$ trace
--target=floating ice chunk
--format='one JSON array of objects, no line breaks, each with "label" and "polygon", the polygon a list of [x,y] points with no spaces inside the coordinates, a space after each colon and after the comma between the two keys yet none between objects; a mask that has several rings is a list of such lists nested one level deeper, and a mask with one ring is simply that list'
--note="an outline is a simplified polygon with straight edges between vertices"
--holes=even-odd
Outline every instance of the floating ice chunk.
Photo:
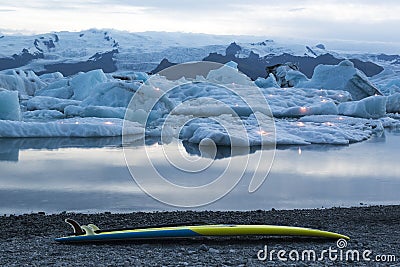
[{"label": "floating ice chunk", "polygon": [[382,72],[372,77],[371,80],[374,84],[376,84],[381,91],[382,92],[386,95],[393,94],[397,92],[400,92],[400,83],[399,74],[395,71],[391,69],[387,68],[385,68]]},{"label": "floating ice chunk", "polygon": [[[329,141],[327,140],[326,144],[335,144],[340,143],[340,139],[344,143],[342,144],[349,143],[359,142],[368,139],[372,134],[380,132],[384,130],[383,126],[380,120],[372,120],[368,119],[358,118],[344,116],[326,115],[318,116],[312,115],[314,116],[307,116],[300,118],[296,124],[304,128],[304,131],[307,132],[307,129],[314,127],[316,132],[319,133],[332,134],[333,137],[337,137],[337,142]],[[301,130],[300,135],[304,134]]]},{"label": "floating ice chunk", "polygon": [[237,63],[233,61],[230,61],[228,62],[224,65],[232,68],[238,70],[238,64]]},{"label": "floating ice chunk", "polygon": [[308,82],[309,80],[304,74],[299,71],[291,69],[285,74],[285,79],[288,83],[288,85],[292,87],[297,85],[302,82]]},{"label": "floating ice chunk", "polygon": [[0,89],[0,120],[9,120],[16,121],[20,120],[21,116],[20,111],[20,107],[19,103],[18,92],[5,90]]},{"label": "floating ice chunk", "polygon": [[383,95],[368,79],[362,72],[355,68],[353,63],[347,59],[335,66],[327,65],[319,65],[314,69],[314,73],[310,81],[300,81],[297,85],[297,87],[314,88],[320,88],[334,90],[344,90],[350,92],[354,100],[359,100],[369,96],[372,96],[376,94]]},{"label": "floating ice chunk", "polygon": [[40,79],[45,82],[50,83],[55,81],[58,80],[62,79],[64,77],[62,73],[58,72],[55,72],[51,73],[46,73],[39,76]]},{"label": "floating ice chunk", "polygon": [[269,78],[260,78],[262,77],[257,78],[254,82],[258,87],[263,88],[267,88],[271,87],[278,88],[280,87],[277,82],[274,75],[271,72],[268,77]]},{"label": "floating ice chunk", "polygon": [[84,106],[86,107],[78,106],[74,106],[73,105],[65,107],[64,112],[67,117],[77,117],[75,116],[84,117],[88,117],[109,118],[118,118],[123,119],[125,115],[126,108],[119,107],[97,106]]},{"label": "floating ice chunk", "polygon": [[63,99],[69,99],[72,97],[73,93],[73,91],[71,87],[69,86],[65,86],[67,87],[63,87],[52,89],[44,89],[40,90],[35,93],[35,96],[45,96]]},{"label": "floating ice chunk", "polygon": [[82,101],[82,106],[98,106],[121,107],[127,107],[130,101],[134,94],[140,86],[141,84],[137,82],[133,83],[117,82],[107,82],[99,85],[93,91],[89,97]]},{"label": "floating ice chunk", "polygon": [[30,99],[26,102],[28,111],[37,110],[57,110],[63,112],[65,107],[67,106],[74,105],[80,105],[81,101],[66,99],[61,99],[52,97],[44,96],[37,96]]},{"label": "floating ice chunk", "polygon": [[73,92],[73,99],[78,100],[83,100],[88,97],[92,95],[95,91],[96,87],[96,85],[103,83],[107,81],[107,77],[101,69],[96,69],[98,70],[94,70],[84,73],[80,73],[70,80],[70,84],[72,88]]},{"label": "floating ice chunk", "polygon": [[207,74],[206,80],[212,83],[223,84],[231,84],[246,85],[251,86],[254,84],[253,83],[249,77],[239,72],[237,68],[230,67],[229,63],[217,69],[209,71],[208,76]]},{"label": "floating ice chunk", "polygon": [[60,119],[65,118],[65,116],[62,112],[55,110],[35,110],[33,111],[28,111],[23,113],[23,119],[26,120],[49,120]]},{"label": "floating ice chunk", "polygon": [[149,75],[148,74],[144,72],[130,71],[119,71],[117,72],[112,74],[111,77],[115,78],[113,79],[132,81],[139,81],[144,82],[148,80],[149,79]]},{"label": "floating ice chunk", "polygon": [[59,98],[68,99],[72,97],[74,92],[72,88],[69,84],[69,79],[65,78],[63,78],[50,83],[46,86],[39,90],[35,91],[35,96],[46,96]]},{"label": "floating ice chunk", "polygon": [[298,117],[308,115],[334,115],[338,114],[338,109],[335,103],[331,100],[327,100],[325,101],[320,101],[315,103],[315,102],[310,105],[298,107],[292,107],[285,109],[280,112],[274,113],[276,116],[283,117]]},{"label": "floating ice chunk", "polygon": [[46,84],[40,80],[33,71],[27,71],[27,72],[20,70],[8,70],[0,74],[0,87],[12,91],[18,91],[20,96],[33,96],[36,90],[38,90]]},{"label": "floating ice chunk", "polygon": [[296,117],[315,114],[315,115],[330,114],[337,114],[338,112],[336,102],[347,100],[349,94],[348,92],[332,90],[320,90],[308,88],[263,88],[262,91],[265,96],[274,116],[279,117]]},{"label": "floating ice chunk", "polygon": [[[245,131],[230,115],[221,115],[218,122],[223,122],[220,126],[215,119],[209,118],[195,119],[188,122],[182,129],[180,133],[180,138],[193,143],[200,143],[203,139],[211,140],[218,145],[228,145],[233,144],[237,146],[268,144],[274,143],[273,137],[276,137],[276,145],[283,145],[329,144],[342,145],[362,141],[368,139],[372,134],[383,131],[382,121],[333,115],[320,115],[306,116],[297,121],[292,121],[280,119],[275,120],[276,134],[273,132],[272,124],[264,123],[261,119],[260,130],[253,115],[243,122],[245,126]],[[264,114],[257,114],[262,117]]]},{"label": "floating ice chunk", "polygon": [[91,137],[114,136],[122,136],[122,131],[123,123],[125,123],[124,131],[128,135],[134,135],[143,133],[143,128],[138,124],[130,121],[125,122],[121,119],[107,118],[109,119],[93,118],[73,118],[47,122],[26,122],[4,121],[0,121],[0,137]]},{"label": "floating ice chunk", "polygon": [[376,119],[385,116],[386,112],[386,97],[382,96],[372,96],[361,100],[357,101],[346,102],[339,104],[338,108],[339,114],[363,118],[371,118]]},{"label": "floating ice chunk", "polygon": [[387,117],[380,118],[379,120],[382,124],[383,127],[388,128],[399,128],[400,126],[400,121],[398,115],[399,114],[393,114],[395,118]]},{"label": "floating ice chunk", "polygon": [[400,111],[400,93],[397,93],[390,95],[386,97],[387,101],[386,102],[386,112],[393,113],[399,113]]}]

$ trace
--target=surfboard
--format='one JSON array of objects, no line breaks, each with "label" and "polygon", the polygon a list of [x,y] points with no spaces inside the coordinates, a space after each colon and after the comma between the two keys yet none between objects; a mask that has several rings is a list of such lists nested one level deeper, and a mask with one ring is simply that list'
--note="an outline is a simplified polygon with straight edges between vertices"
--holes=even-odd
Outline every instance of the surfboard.
[{"label": "surfboard", "polygon": [[101,230],[94,224],[90,224],[81,226],[75,221],[71,219],[64,220],[73,227],[74,231],[73,235],[57,238],[54,240],[61,243],[78,242],[112,241],[135,240],[169,238],[185,238],[205,236],[236,236],[251,235],[274,236],[291,236],[314,237],[336,239],[342,239],[350,240],[348,236],[332,232],[308,228],[288,226],[268,225],[238,225],[234,224],[196,225],[181,225],[159,226],[153,226],[136,228]]}]

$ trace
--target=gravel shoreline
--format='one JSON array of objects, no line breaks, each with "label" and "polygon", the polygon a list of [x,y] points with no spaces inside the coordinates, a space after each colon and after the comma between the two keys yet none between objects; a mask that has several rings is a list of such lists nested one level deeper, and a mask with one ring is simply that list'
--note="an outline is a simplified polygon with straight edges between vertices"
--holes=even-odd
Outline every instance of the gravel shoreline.
[{"label": "gravel shoreline", "polygon": [[[137,212],[126,214],[114,214],[108,213],[92,214],[64,213],[49,215],[39,214],[13,215],[0,217],[0,224],[3,232],[0,238],[0,266],[284,266],[375,266],[380,264],[374,260],[376,255],[394,255],[396,262],[385,262],[380,266],[400,266],[400,205],[381,206],[301,210],[239,211],[187,211],[165,212]],[[327,255],[323,260],[280,261],[275,253],[272,260],[259,261],[256,253],[267,245],[268,253],[272,250],[287,250],[286,259],[290,250],[305,251],[303,250],[314,250],[318,253],[331,247],[339,251],[335,240],[287,237],[207,237],[184,239],[169,239],[158,241],[142,241],[67,245],[55,243],[54,238],[70,234],[72,229],[62,221],[67,217],[72,218],[83,224],[94,223],[101,228],[114,228],[196,221],[211,223],[258,224],[272,224],[308,227],[337,232],[352,237],[343,251],[354,250],[364,251],[371,250],[371,261],[341,260],[331,261]]]}]

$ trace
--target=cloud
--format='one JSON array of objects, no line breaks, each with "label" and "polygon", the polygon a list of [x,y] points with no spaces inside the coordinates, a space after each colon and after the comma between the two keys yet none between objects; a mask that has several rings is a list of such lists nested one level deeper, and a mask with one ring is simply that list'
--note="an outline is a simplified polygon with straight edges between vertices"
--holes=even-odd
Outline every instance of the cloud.
[{"label": "cloud", "polygon": [[96,0],[82,1],[74,0],[66,1],[62,0],[12,1],[0,0],[1,10],[13,10],[13,16],[2,16],[0,23],[0,28],[22,31],[28,29],[35,32],[43,32],[63,30],[81,30],[91,28],[113,28],[130,31],[172,31],[199,32],[217,34],[244,34],[251,35],[341,39],[385,41],[400,41],[400,37],[395,34],[398,30],[396,25],[400,25],[400,6],[397,0],[378,1],[366,0],[351,0],[347,1],[335,0],[318,1],[306,0],[293,1],[289,0],[255,0],[249,3],[239,0],[205,0],[201,1],[195,0],[149,0],[145,1],[131,0]]}]

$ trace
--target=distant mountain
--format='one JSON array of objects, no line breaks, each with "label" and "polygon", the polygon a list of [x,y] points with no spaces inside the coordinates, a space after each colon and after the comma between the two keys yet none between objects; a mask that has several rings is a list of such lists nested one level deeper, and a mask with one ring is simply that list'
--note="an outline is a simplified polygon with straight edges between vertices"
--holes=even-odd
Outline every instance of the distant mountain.
[{"label": "distant mountain", "polygon": [[[237,62],[239,70],[254,80],[260,77],[266,77],[266,67],[270,67],[279,64],[283,64],[289,62],[295,63],[299,68],[299,70],[309,78],[311,78],[315,67],[320,64],[331,65],[337,65],[342,59],[337,58],[328,53],[312,57],[307,55],[303,56],[296,56],[285,53],[280,55],[272,55],[272,54],[261,57],[257,54],[251,51],[247,57],[238,57],[242,49],[238,44],[232,42],[226,49],[225,55],[215,53],[211,53],[202,60],[225,64],[230,61]],[[361,70],[368,76],[373,76],[381,72],[384,68],[374,63],[362,61],[358,59],[349,59],[354,63],[355,67]],[[167,59],[163,59],[157,67],[151,72],[156,73],[168,67],[177,64],[169,62]]]},{"label": "distant mountain", "polygon": [[58,71],[66,75],[70,75],[83,71],[100,68],[105,72],[110,72],[131,70],[148,72],[153,71],[158,71],[173,63],[207,60],[223,63],[233,60],[239,64],[239,69],[253,78],[265,76],[265,67],[289,61],[298,64],[304,74],[310,77],[315,66],[319,64],[336,64],[344,58],[350,58],[355,65],[369,76],[379,73],[382,69],[379,64],[400,64],[400,56],[396,55],[376,54],[344,54],[340,52],[328,50],[324,44],[319,44],[312,46],[289,43],[280,43],[270,39],[256,40],[260,37],[244,36],[223,36],[202,34],[154,32],[132,33],[113,30],[102,30],[92,29],[87,31],[75,32],[60,32],[28,36],[0,35],[0,71],[9,69],[18,68],[25,70],[32,70],[39,74],[44,73]]}]

